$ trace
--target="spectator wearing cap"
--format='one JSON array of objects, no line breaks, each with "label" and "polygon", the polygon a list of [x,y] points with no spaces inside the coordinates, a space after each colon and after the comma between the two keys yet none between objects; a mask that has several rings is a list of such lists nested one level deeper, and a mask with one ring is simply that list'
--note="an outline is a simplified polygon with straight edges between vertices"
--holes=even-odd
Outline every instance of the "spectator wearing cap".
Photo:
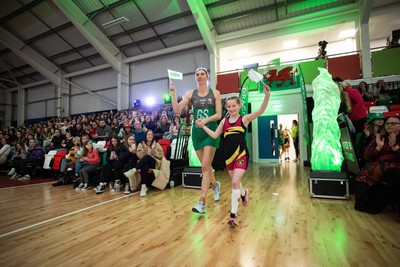
[{"label": "spectator wearing cap", "polygon": [[384,122],[385,117],[384,117],[382,113],[369,113],[367,117],[366,124],[364,128],[363,132],[358,134],[360,136],[357,138],[356,147],[356,152],[360,167],[363,167],[365,164],[365,160],[363,156],[365,150],[372,140],[375,139],[376,134],[381,134],[381,135],[385,133]]},{"label": "spectator wearing cap", "polygon": [[128,134],[132,134],[133,133],[132,128],[132,127],[131,123],[127,122],[125,122],[124,125],[124,127],[120,129],[119,134],[118,132],[118,136],[121,140],[125,140],[125,139]]}]

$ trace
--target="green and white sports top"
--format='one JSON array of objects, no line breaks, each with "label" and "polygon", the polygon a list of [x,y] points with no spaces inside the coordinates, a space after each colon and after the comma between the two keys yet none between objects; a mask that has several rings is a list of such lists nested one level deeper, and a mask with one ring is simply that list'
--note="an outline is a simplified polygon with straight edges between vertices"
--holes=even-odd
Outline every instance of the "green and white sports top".
[{"label": "green and white sports top", "polygon": [[[212,89],[209,89],[207,96],[202,97],[198,95],[198,89],[195,89],[193,92],[190,102],[191,102],[193,109],[194,118],[194,122],[198,119],[202,119],[213,116],[216,112],[215,107],[215,98]],[[208,135],[202,128],[196,127],[195,123],[193,123],[192,135],[193,145],[195,150],[199,150],[206,146],[211,146],[217,148],[219,147],[219,137],[215,139]],[[207,127],[214,131],[218,128],[218,124],[215,120],[206,124]]]}]

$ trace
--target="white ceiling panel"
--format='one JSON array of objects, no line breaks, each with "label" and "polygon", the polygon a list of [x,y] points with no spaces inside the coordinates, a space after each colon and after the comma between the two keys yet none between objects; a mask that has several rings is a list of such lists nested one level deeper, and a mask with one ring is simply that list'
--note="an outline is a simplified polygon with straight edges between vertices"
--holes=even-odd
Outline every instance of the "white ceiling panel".
[{"label": "white ceiling panel", "polygon": [[193,17],[194,16],[184,16],[184,17],[168,22],[158,25],[154,27],[159,35],[167,32],[175,31],[188,26],[196,25],[196,23]]},{"label": "white ceiling panel", "polygon": [[18,1],[12,0],[1,0],[0,3],[0,18],[4,17],[17,10],[23,6]]},{"label": "white ceiling panel", "polygon": [[[12,52],[10,51],[0,56],[3,61],[8,63],[14,67],[18,67],[22,66],[26,64],[26,62],[24,61],[19,57],[15,54]],[[2,65],[1,63],[0,65]]]},{"label": "white ceiling panel", "polygon": [[131,46],[133,47],[129,47],[123,50],[124,54],[128,57],[131,57],[136,56],[142,54],[143,54],[142,50],[140,50],[138,46]]},{"label": "white ceiling panel", "polygon": [[56,65],[61,65],[71,61],[77,60],[78,59],[83,57],[80,54],[76,53],[72,53],[65,56],[58,57],[52,60],[52,62]]},{"label": "white ceiling panel", "polygon": [[33,48],[44,56],[46,57],[54,55],[62,52],[66,50],[70,50],[71,46],[67,44],[64,40],[59,37],[58,35],[53,34],[45,37],[32,43],[31,46]]},{"label": "white ceiling panel", "polygon": [[85,57],[98,53],[93,47],[89,47],[89,48],[79,50],[79,53],[83,55]]},{"label": "white ceiling panel", "polygon": [[92,58],[89,60],[91,64],[92,63],[95,66],[101,65],[107,63],[100,55],[98,57]]},{"label": "white ceiling panel", "polygon": [[21,40],[24,41],[42,33],[49,30],[49,28],[39,20],[31,13],[26,11],[12,18],[6,22],[6,26],[9,31]]},{"label": "white ceiling panel", "polygon": [[148,28],[131,34],[130,35],[136,43],[137,40],[138,41],[142,40],[156,36],[156,35],[155,31],[151,28]]},{"label": "white ceiling panel", "polygon": [[140,45],[140,46],[144,53],[158,50],[162,49],[166,48],[165,47],[162,42],[157,40],[158,41],[155,41],[149,42],[144,45]]},{"label": "white ceiling panel", "polygon": [[113,42],[117,47],[128,44],[133,42],[132,39],[128,36],[123,36],[112,40]]},{"label": "white ceiling panel", "polygon": [[61,25],[69,22],[67,18],[64,16],[60,16],[59,12],[55,12],[49,5],[48,1],[43,1],[31,9],[31,12],[37,16],[40,20],[51,28],[57,27]]},{"label": "white ceiling panel", "polygon": [[73,0],[73,1],[85,14],[90,13],[104,7],[100,0],[87,0],[81,1],[77,0]]},{"label": "white ceiling panel", "polygon": [[159,0],[155,0],[151,1],[147,0],[137,0],[136,2],[139,7],[147,18],[151,21],[155,21],[174,15],[184,12],[189,10],[189,7],[186,1],[181,1]]},{"label": "white ceiling panel", "polygon": [[63,38],[68,41],[68,43],[72,45],[74,47],[78,47],[88,43],[87,39],[74,27],[72,26],[58,32],[59,35]]},{"label": "white ceiling panel", "polygon": [[85,62],[81,62],[77,63],[64,67],[64,70],[69,73],[78,71],[92,67],[92,65],[86,61]]},{"label": "white ceiling panel", "polygon": [[200,40],[202,39],[201,35],[199,31],[188,31],[183,33],[182,33],[167,37],[168,38],[163,38],[163,42],[169,47],[177,45],[184,43],[187,43],[195,41]]}]

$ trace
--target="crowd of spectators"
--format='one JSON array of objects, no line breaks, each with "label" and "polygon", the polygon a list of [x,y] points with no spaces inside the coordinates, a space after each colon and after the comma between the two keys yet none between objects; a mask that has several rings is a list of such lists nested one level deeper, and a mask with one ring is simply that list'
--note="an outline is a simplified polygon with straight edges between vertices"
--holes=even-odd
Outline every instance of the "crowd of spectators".
[{"label": "crowd of spectators", "polygon": [[[175,116],[169,104],[152,108],[128,110],[115,112],[113,111],[83,115],[70,116],[65,118],[53,118],[43,122],[15,127],[8,127],[0,131],[0,164],[4,169],[11,168],[9,174],[13,180],[29,180],[30,176],[25,166],[27,162],[42,165],[45,157],[50,151],[67,150],[67,157],[61,161],[60,171],[58,175],[59,181],[54,185],[60,185],[64,183],[67,170],[71,170],[71,167],[75,168],[75,176],[83,178],[81,188],[87,189],[88,185],[87,174],[98,167],[99,159],[90,160],[86,154],[92,155],[92,148],[101,152],[105,152],[111,138],[121,144],[132,138],[137,146],[145,139],[145,135],[148,130],[153,131],[155,140],[163,138],[173,139],[177,137],[177,131],[182,123],[186,135],[190,132],[188,124],[192,124],[189,120],[191,111],[187,110],[180,115]],[[120,152],[122,146],[113,144],[114,152],[106,158],[112,167],[115,160],[115,154]],[[105,183],[109,177],[110,168],[104,168],[101,182]],[[116,180],[124,179],[119,172],[116,176]],[[121,150],[126,152],[125,148]]]}]

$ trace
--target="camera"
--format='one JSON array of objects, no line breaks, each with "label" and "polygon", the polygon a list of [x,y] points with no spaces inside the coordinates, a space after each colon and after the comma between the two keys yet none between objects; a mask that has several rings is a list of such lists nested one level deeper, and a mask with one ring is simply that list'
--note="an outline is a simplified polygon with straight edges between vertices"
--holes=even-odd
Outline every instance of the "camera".
[{"label": "camera", "polygon": [[329,43],[324,40],[323,41],[319,41],[318,45],[324,49],[325,47],[326,49],[326,45]]}]

